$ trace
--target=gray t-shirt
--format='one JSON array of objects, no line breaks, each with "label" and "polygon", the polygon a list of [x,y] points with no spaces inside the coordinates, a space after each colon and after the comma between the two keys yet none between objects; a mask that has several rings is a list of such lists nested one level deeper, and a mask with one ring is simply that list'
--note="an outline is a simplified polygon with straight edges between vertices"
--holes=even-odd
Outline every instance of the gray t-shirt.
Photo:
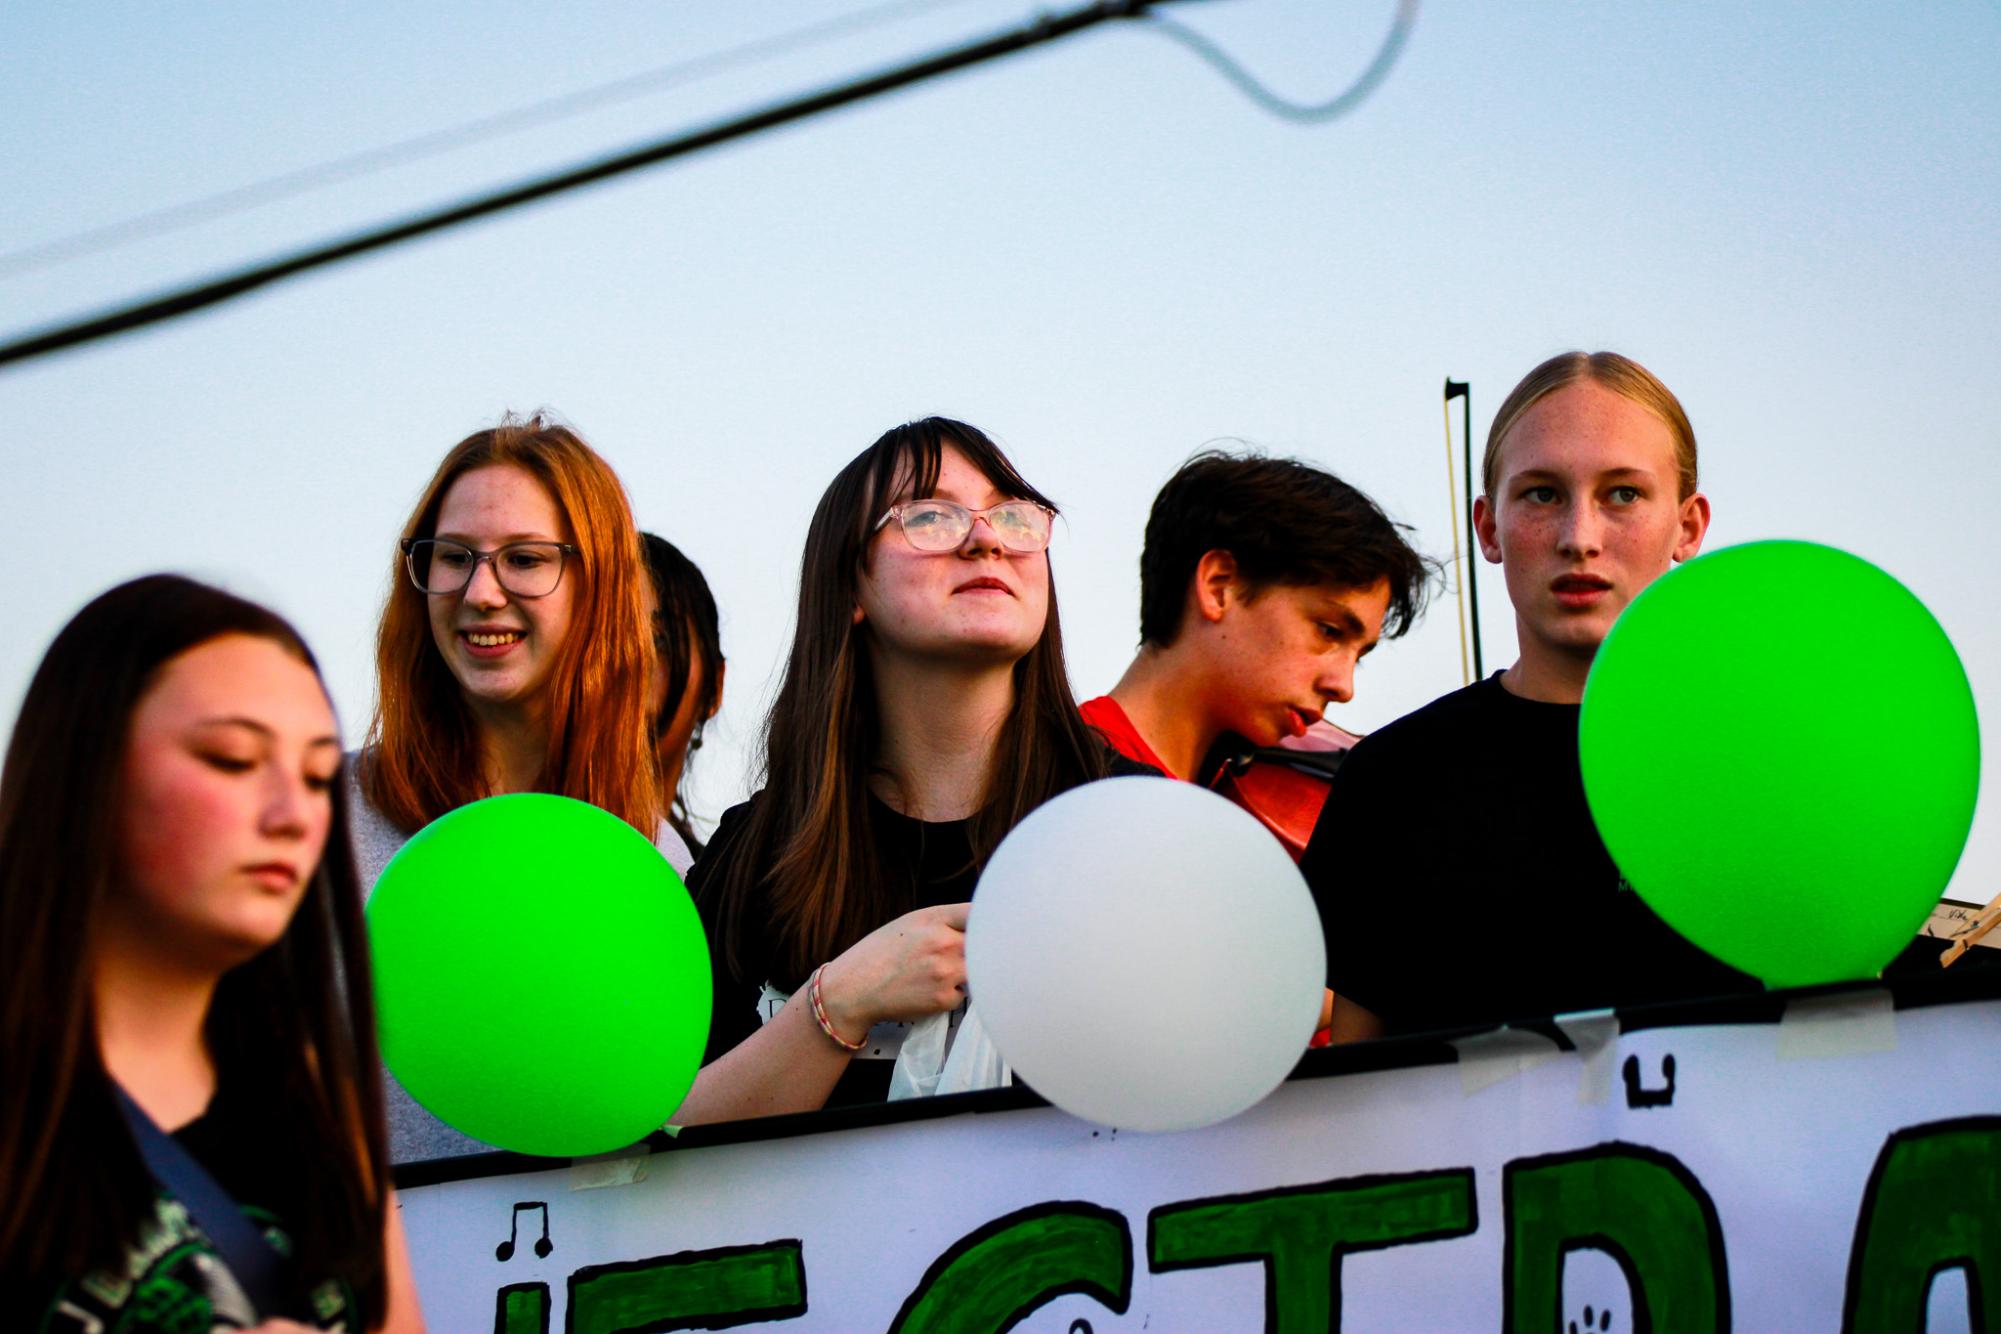
[{"label": "gray t-shirt", "polygon": [[[384,1069],[385,1101],[392,1163],[424,1161],[497,1151],[498,1146],[479,1141],[449,1126],[419,1104],[392,1073]],[[371,805],[362,790],[358,776],[360,753],[348,755],[345,767],[351,842],[364,899],[370,896],[384,868],[414,832],[399,829]],[[654,844],[677,873],[685,877],[694,857],[672,825],[661,822]]]}]

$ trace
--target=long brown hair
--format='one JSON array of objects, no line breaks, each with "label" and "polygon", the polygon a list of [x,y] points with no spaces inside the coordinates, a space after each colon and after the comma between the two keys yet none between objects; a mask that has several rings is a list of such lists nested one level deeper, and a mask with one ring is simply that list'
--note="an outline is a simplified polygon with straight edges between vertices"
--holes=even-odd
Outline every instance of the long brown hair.
[{"label": "long brown hair", "polygon": [[[577,582],[568,631],[550,668],[546,689],[548,749],[533,789],[583,800],[618,816],[652,839],[663,816],[650,746],[648,682],[652,644],[644,613],[641,549],[626,493],[610,466],[571,429],[537,415],[473,434],[454,447],[441,462],[402,531],[404,540],[432,538],[445,494],[458,478],[480,467],[515,466],[535,478],[552,497],[579,551],[562,575]],[[390,823],[411,831],[462,805],[489,795],[473,715],[432,637],[426,596],[408,577],[400,555],[395,555],[377,641],[377,701],[360,778],[366,797]]]},{"label": "long brown hair", "polygon": [[[699,567],[669,540],[650,532],[641,532],[642,548],[656,597],[657,610],[652,633],[668,686],[654,726],[655,740],[677,714],[699,664],[700,675],[693,706],[694,728],[688,750],[699,750],[705,722],[714,716],[720,703],[725,662],[721,647],[719,612],[711,590]],[[692,852],[698,855],[705,849],[687,805],[688,771],[693,753],[683,757],[681,776],[667,819]]]},{"label": "long brown hair", "polygon": [[[120,585],[90,603],[56,636],[29,686],[0,771],[0,1169],[0,1280],[72,1278],[120,1261],[153,1211],[154,1189],[119,1112],[99,1054],[89,958],[92,925],[117,881],[119,788],[132,715],[166,664],[191,649],[230,633],[266,638],[318,670],[299,634],[274,612],[179,576],[155,575]],[[205,1030],[221,1076],[252,1109],[283,1162],[293,1213],[285,1216],[302,1275],[338,1274],[352,1284],[369,1327],[384,1318],[383,1233],[389,1174],[366,937],[349,843],[342,785],[336,782],[325,854],[279,942],[227,973],[216,990]]]},{"label": "long brown hair", "polygon": [[[796,632],[780,689],[764,726],[764,787],[739,844],[749,855],[735,857],[717,889],[722,943],[734,968],[745,933],[756,929],[760,899],[768,908],[775,937],[772,954],[794,983],[897,912],[869,819],[869,784],[880,723],[870,661],[852,617],[877,515],[907,478],[913,499],[935,495],[944,448],[954,447],[1005,496],[1057,507],[1024,480],[993,442],[969,424],[934,417],[892,429],[843,468],[823,494],[809,527],[802,562]],[[981,863],[1008,830],[1050,796],[1105,773],[1107,752],[1079,715],[1069,684],[1052,573],[1046,624],[1036,645],[1013,665],[1014,705],[996,737],[984,799],[969,829],[974,856]]]}]

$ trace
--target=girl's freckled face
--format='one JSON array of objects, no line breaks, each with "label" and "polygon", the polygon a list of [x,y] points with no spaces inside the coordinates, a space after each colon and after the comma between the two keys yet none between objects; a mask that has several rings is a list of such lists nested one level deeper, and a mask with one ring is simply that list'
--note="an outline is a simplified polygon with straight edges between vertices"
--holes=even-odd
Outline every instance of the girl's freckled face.
[{"label": "girl's freckled face", "polygon": [[[910,656],[968,660],[1015,661],[1029,652],[1043,635],[1050,600],[1047,550],[1023,553],[1006,550],[985,520],[976,520],[962,544],[947,552],[924,552],[912,547],[893,518],[873,535],[868,566],[860,576],[856,618],[879,649]],[[956,448],[944,448],[934,497],[979,510],[1009,499]]]}]

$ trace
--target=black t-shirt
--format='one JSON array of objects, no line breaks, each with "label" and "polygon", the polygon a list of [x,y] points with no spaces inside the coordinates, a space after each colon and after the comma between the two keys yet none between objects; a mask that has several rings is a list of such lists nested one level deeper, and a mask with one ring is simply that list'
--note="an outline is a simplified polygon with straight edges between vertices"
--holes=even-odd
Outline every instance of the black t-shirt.
[{"label": "black t-shirt", "polygon": [[[42,1284],[31,1299],[37,1308],[25,1327],[40,1334],[73,1334],[113,1329],[133,1334],[179,1334],[180,1330],[238,1329],[250,1323],[238,1288],[221,1257],[178,1201],[163,1191],[155,1191],[153,1214],[124,1255],[122,1264],[60,1283]],[[172,1137],[201,1164],[283,1256],[292,1254],[292,1243],[272,1205],[291,1212],[306,1207],[295,1199],[296,1172],[286,1170],[284,1156],[263,1129],[269,1112],[219,1090],[202,1115],[174,1132]],[[354,1293],[343,1281],[332,1279],[310,1283],[305,1300],[312,1329],[356,1329]]]},{"label": "black t-shirt", "polygon": [[[767,903],[760,899],[742,936],[734,970],[720,934],[719,888],[740,858],[756,857],[758,884],[766,878],[775,849],[747,847],[744,835],[760,794],[725,812],[704,852],[691,869],[686,883],[700,910],[709,939],[713,980],[711,1029],[703,1064],[713,1061],[755,1033],[811,975],[797,975],[779,957]],[[892,903],[884,922],[920,908],[970,901],[981,869],[973,856],[968,821],[924,822],[899,813],[871,794],[868,812]],[[909,1023],[878,1023],[829,1096],[828,1107],[881,1101],[886,1097],[895,1058]],[[1107,750],[1108,777],[1164,777],[1158,769]]]},{"label": "black t-shirt", "polygon": [[1439,699],[1363,740],[1344,759],[1301,864],[1320,911],[1327,944],[1329,983],[1336,993],[1377,1014],[1391,1033],[1419,1031],[1758,989],[1757,981],[1709,957],[1665,925],[1624,882],[1599,837],[1586,804],[1578,755],[1579,707],[1526,700],[1506,691],[1498,674]]},{"label": "black t-shirt", "polygon": [[[796,975],[780,960],[763,902],[750,927],[743,932],[734,972],[720,936],[715,891],[737,859],[756,854],[768,866],[772,850],[747,848],[743,836],[758,796],[725,812],[704,854],[691,869],[688,883],[709,932],[714,982],[711,1028],[705,1065],[753,1035],[808,978]],[[893,904],[885,921],[920,908],[969,901],[978,877],[966,821],[926,822],[900,814],[871,794],[868,809]],[[885,1025],[872,1029],[869,1041],[850,1063],[829,1098],[828,1106],[882,1101],[886,1095],[898,1043],[909,1025]]]}]

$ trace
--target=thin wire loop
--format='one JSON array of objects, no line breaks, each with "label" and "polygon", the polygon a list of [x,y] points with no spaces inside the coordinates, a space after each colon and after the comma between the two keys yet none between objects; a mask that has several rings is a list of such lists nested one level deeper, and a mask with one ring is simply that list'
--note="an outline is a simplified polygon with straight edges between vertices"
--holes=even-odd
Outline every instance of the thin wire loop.
[{"label": "thin wire loop", "polygon": [[1412,29],[1420,0],[1399,0],[1390,30],[1367,69],[1346,89],[1329,101],[1312,104],[1298,103],[1279,97],[1208,37],[1155,11],[1145,15],[1149,27],[1178,41],[1206,61],[1263,110],[1279,118],[1299,124],[1318,124],[1333,120],[1354,109],[1378,87],[1398,59]]}]

